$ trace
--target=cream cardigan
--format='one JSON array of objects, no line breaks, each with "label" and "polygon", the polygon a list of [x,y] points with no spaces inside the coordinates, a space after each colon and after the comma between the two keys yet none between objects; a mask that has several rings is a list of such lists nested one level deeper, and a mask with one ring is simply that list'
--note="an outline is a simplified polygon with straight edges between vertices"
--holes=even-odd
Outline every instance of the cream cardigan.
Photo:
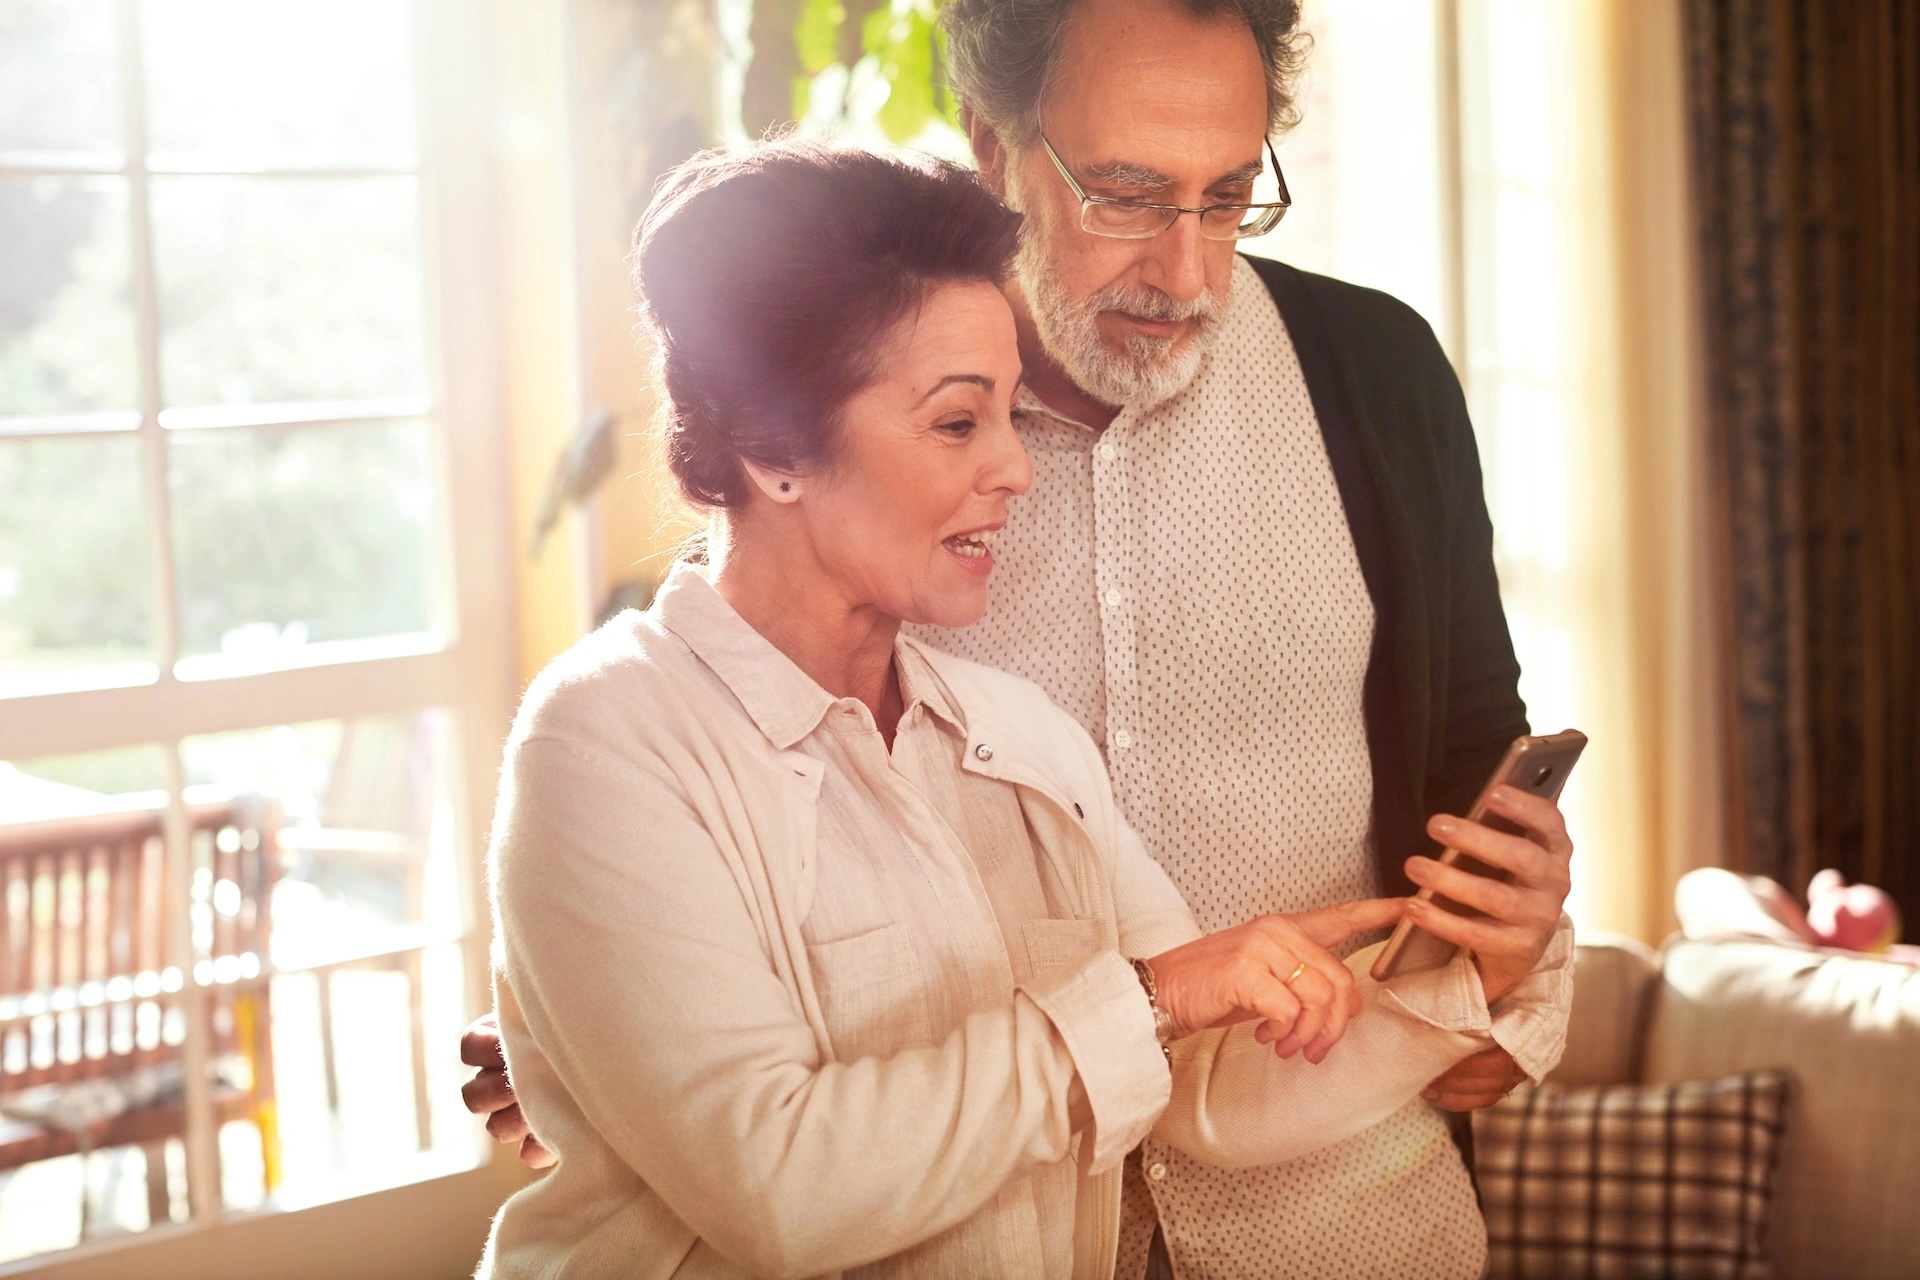
[{"label": "cream cardigan", "polygon": [[[510,1198],[495,1220],[482,1276],[827,1276],[931,1237],[981,1208],[1011,1173],[1034,1162],[1076,1158],[1081,1172],[1074,1228],[1075,1277],[1112,1275],[1123,1156],[1148,1133],[1205,1161],[1235,1165],[1285,1161],[1368,1128],[1403,1105],[1456,1060],[1501,1039],[1469,963],[1379,986],[1364,978],[1372,949],[1352,957],[1367,1009],[1321,1066],[1277,1059],[1243,1028],[1198,1034],[1177,1044],[1172,1089],[1125,955],[1152,955],[1199,935],[1184,902],[1118,814],[1099,753],[1080,726],[1026,681],[919,646],[965,716],[969,745],[962,767],[1015,786],[1039,853],[1079,895],[1072,914],[1097,923],[1100,950],[1061,976],[1009,994],[1006,1006],[977,1013],[943,1042],[877,1060],[835,1061],[800,931],[810,902],[818,762],[759,725],[674,631],[676,598],[713,589],[682,567],[647,614],[623,614],[554,662],[529,691],[508,744],[489,863],[498,935],[496,994],[512,1076],[529,1122],[561,1159],[554,1172]],[[1552,955],[1537,990],[1515,992],[1502,1011],[1560,999]]]}]

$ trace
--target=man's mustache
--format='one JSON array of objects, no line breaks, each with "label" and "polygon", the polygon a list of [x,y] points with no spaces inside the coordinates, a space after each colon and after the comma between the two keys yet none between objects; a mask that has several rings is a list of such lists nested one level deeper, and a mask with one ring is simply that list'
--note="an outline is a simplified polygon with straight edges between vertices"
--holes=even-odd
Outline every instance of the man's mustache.
[{"label": "man's mustache", "polygon": [[1086,310],[1091,314],[1108,311],[1119,311],[1144,320],[1166,322],[1194,320],[1211,321],[1217,316],[1217,303],[1210,288],[1187,302],[1178,302],[1162,291],[1150,287],[1115,285],[1097,292],[1088,299]]}]

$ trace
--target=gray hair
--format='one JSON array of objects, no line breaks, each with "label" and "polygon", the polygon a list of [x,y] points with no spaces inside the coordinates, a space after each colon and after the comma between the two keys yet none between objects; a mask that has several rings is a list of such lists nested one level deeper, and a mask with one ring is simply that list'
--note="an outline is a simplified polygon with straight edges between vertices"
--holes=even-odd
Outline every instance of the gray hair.
[{"label": "gray hair", "polygon": [[[948,0],[940,14],[947,38],[948,78],[957,96],[1010,144],[1028,143],[1037,135],[1039,101],[1059,56],[1065,25],[1077,0]],[[1299,29],[1300,0],[1179,0],[1197,17],[1240,21],[1250,29],[1265,70],[1269,131],[1282,134],[1299,122],[1293,87],[1311,49],[1311,36]]]}]

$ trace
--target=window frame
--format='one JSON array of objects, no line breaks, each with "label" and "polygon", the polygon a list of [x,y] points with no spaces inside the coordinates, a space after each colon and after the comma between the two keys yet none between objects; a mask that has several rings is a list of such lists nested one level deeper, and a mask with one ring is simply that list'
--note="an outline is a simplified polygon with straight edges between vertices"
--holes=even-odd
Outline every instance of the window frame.
[{"label": "window frame", "polygon": [[[452,795],[460,897],[454,929],[411,933],[407,949],[460,945],[466,1008],[491,1006],[484,852],[500,749],[515,697],[513,570],[500,300],[498,204],[492,124],[496,97],[488,16],[454,0],[415,0],[412,6],[424,336],[429,398],[418,416],[430,425],[439,501],[430,535],[438,580],[432,610],[441,643],[426,647],[416,638],[344,646],[314,665],[202,679],[179,677],[166,451],[159,391],[159,329],[148,200],[141,0],[114,0],[125,145],[120,165],[9,164],[0,157],[0,173],[122,177],[128,184],[128,226],[140,400],[138,426],[126,415],[107,415],[141,437],[159,671],[146,684],[71,688],[0,699],[0,759],[27,759],[158,743],[165,759],[171,906],[183,926],[190,902],[181,740],[190,736],[312,720],[369,717],[439,706],[453,715]],[[510,1165],[476,1131],[474,1168],[303,1210],[226,1211],[220,1207],[203,988],[186,984],[189,1219],[0,1264],[0,1274],[148,1275],[159,1256],[212,1259],[231,1249],[220,1240],[240,1234],[268,1249],[284,1241],[321,1272],[370,1274],[363,1230],[315,1229],[350,1208],[480,1225],[508,1189]],[[13,431],[0,426],[0,445],[88,430],[86,416],[13,421]],[[246,412],[246,421],[301,421],[298,406],[288,415]],[[189,948],[190,929],[179,928],[179,948]],[[190,974],[191,955],[174,958]]]}]

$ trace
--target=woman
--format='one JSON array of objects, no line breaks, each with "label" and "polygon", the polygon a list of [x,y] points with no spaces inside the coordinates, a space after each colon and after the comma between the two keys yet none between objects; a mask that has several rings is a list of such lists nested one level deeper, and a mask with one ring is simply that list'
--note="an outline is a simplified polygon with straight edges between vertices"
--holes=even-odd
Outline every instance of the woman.
[{"label": "woman", "polygon": [[[1010,420],[1020,370],[1012,314],[1000,292],[1018,222],[958,169],[788,141],[689,163],[656,194],[639,230],[634,271],[669,401],[668,460],[688,497],[715,513],[706,567],[677,566],[647,613],[622,615],[555,662],[531,689],[509,744],[491,862],[502,954],[496,996],[517,1095],[559,1167],[501,1209],[483,1275],[770,1275],[1111,1276],[1123,1156],[1149,1131],[1205,1159],[1273,1161],[1345,1135],[1289,1121],[1314,1110],[1313,1084],[1267,1085],[1277,1056],[1325,1057],[1359,1006],[1353,977],[1326,948],[1397,917],[1390,901],[1256,922],[1206,937],[1117,813],[1098,751],[1079,725],[1026,682],[931,651],[899,635],[902,621],[965,626],[985,611],[994,533],[1032,474]],[[1417,1061],[1405,1097],[1435,1072]]]}]

